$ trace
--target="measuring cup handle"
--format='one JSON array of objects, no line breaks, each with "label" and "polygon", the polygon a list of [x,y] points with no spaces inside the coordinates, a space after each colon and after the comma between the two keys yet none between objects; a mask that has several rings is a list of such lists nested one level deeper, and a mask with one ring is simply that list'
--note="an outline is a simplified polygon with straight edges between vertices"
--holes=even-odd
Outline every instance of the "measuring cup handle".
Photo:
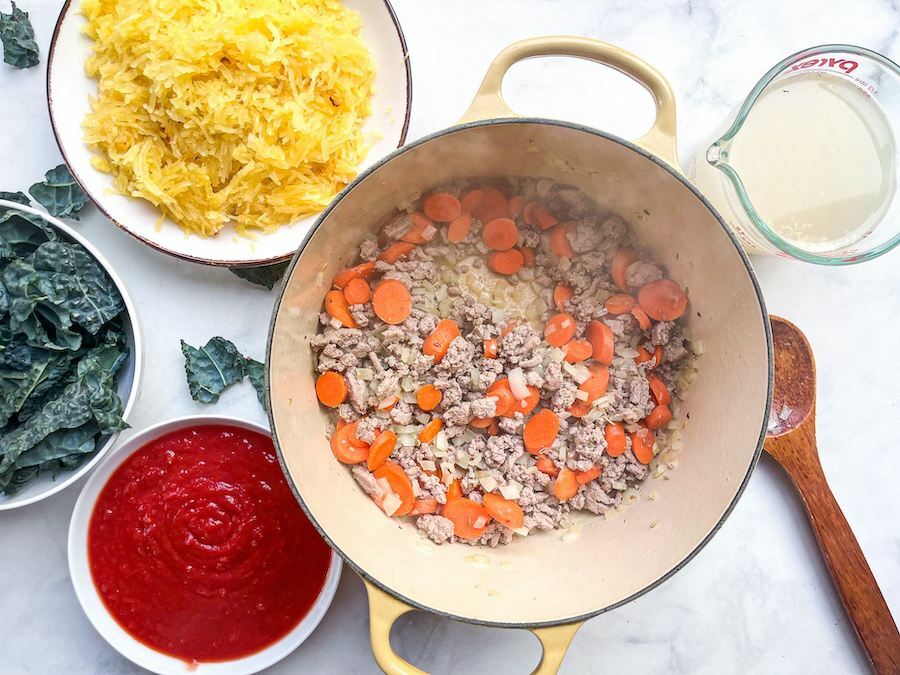
[{"label": "measuring cup handle", "polygon": [[613,45],[589,38],[574,36],[547,36],[532,38],[513,43],[500,52],[490,65],[472,103],[460,122],[468,122],[501,117],[515,117],[519,116],[505,103],[501,92],[503,78],[510,67],[518,61],[541,56],[569,56],[587,59],[606,65],[626,75],[647,89],[654,98],[656,109],[656,117],[652,127],[645,135],[633,141],[637,145],[663,159],[673,167],[680,170],[677,157],[676,138],[676,108],[674,95],[669,84],[659,71],[641,59],[627,51]]}]

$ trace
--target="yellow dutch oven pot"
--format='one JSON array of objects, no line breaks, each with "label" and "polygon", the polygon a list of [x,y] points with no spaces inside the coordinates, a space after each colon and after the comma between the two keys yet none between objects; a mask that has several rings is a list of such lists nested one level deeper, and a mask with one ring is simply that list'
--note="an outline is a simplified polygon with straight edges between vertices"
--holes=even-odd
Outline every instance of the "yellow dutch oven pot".
[{"label": "yellow dutch oven pot", "polygon": [[[301,504],[326,540],[364,580],[369,595],[371,640],[375,658],[384,671],[403,675],[422,672],[393,653],[389,640],[390,627],[401,614],[417,609],[476,624],[533,630],[544,646],[538,674],[555,673],[576,630],[584,620],[630,601],[670,577],[702,548],[734,507],[758,458],[767,425],[772,379],[771,336],[762,296],[746,255],[713,209],[683,177],[676,158],[674,96],[660,73],[637,57],[608,44],[576,36],[527,39],[509,46],[495,59],[462,123],[404,146],[358,177],[321,216],[294,257],[273,317],[268,350],[268,391],[271,422],[283,466]],[[648,479],[659,499],[640,499],[615,519],[577,513],[578,535],[563,542],[559,533],[537,533],[496,549],[477,549],[461,544],[437,546],[420,537],[413,523],[385,516],[333,457],[326,436],[327,414],[318,406],[314,390],[314,356],[309,344],[317,329],[323,297],[335,273],[354,262],[359,242],[374,231],[398,206],[458,177],[534,175],[573,185],[629,222],[641,240],[660,255],[672,276],[688,287],[691,301],[688,324],[694,338],[704,342],[698,376],[686,398],[689,422],[684,430],[680,465],[663,480]],[[649,133],[633,143],[582,125],[516,116],[503,101],[500,84],[507,69],[521,59],[548,55],[582,57],[613,67],[645,86],[656,100],[656,121]]]}]

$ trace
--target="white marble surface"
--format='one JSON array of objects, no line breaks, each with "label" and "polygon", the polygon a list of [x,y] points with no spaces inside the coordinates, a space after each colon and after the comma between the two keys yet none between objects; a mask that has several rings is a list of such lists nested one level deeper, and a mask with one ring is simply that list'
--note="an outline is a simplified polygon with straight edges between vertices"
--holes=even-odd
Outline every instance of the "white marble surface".
[{"label": "white marble surface", "polygon": [[[414,102],[410,139],[452,124],[461,115],[491,58],[511,40],[539,34],[584,34],[622,45],[656,65],[669,78],[679,100],[679,149],[685,163],[766,69],[793,50],[831,41],[858,43],[898,59],[900,8],[887,2],[713,2],[481,0],[394,0],[410,46],[414,78]],[[706,549],[676,577],[630,605],[588,621],[575,638],[561,673],[864,673],[865,663],[792,489],[771,461],[763,458],[738,508]],[[897,413],[896,346],[900,341],[900,252],[859,267],[833,270],[770,259],[755,262],[771,311],[790,318],[805,329],[816,351],[819,373],[819,444],[825,471],[896,616],[900,616],[900,534],[895,481],[900,469],[893,422]],[[245,284],[228,273],[177,262],[140,246],[91,210],[79,227],[119,269],[136,299],[146,332],[147,367],[143,395],[131,422],[137,429],[172,416],[202,410],[187,397],[178,338],[198,344],[216,333],[229,337],[252,356],[261,357],[274,295]],[[15,512],[0,513],[0,670],[4,673],[126,673],[139,671],[104,643],[83,616],[68,580],[64,537],[79,484],[47,501]],[[585,122],[627,137],[639,135],[652,119],[649,100],[638,87],[592,64],[558,59],[532,62],[514,69],[507,82],[507,97],[519,111]],[[415,613],[399,621],[393,635],[399,653],[431,672],[527,673],[539,659],[538,642],[525,632],[484,629]],[[42,68],[21,72],[0,65],[0,189],[24,189],[60,160],[44,105]],[[271,672],[377,673],[368,647],[366,608],[361,582],[346,570],[332,609],[311,639]],[[18,4],[31,13],[44,57],[61,1],[23,0]],[[264,420],[249,384],[224,394],[216,410]]]}]

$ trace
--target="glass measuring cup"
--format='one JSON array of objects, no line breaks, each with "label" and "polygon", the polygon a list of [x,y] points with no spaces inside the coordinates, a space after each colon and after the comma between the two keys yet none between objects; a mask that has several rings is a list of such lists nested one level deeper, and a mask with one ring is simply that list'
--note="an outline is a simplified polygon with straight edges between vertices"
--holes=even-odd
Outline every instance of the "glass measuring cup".
[{"label": "glass measuring cup", "polygon": [[827,265],[852,264],[875,258],[900,244],[900,199],[897,195],[900,148],[895,141],[900,121],[900,67],[886,57],[864,48],[847,45],[823,45],[792,54],[769,70],[739,107],[732,122],[701,150],[688,175],[728,222],[750,254],[782,256]]}]

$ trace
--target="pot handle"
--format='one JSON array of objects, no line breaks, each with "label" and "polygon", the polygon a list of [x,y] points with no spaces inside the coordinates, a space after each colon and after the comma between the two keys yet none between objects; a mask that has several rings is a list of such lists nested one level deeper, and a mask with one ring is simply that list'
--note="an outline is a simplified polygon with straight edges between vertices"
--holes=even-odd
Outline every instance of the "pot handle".
[{"label": "pot handle", "polygon": [[[420,670],[397,655],[390,644],[390,632],[393,624],[399,617],[415,608],[388,594],[367,580],[363,579],[369,599],[370,638],[372,651],[378,665],[386,675],[428,675],[424,671]],[[583,621],[571,624],[540,628],[530,629],[542,644],[542,659],[531,675],[556,675],[570,643]]]},{"label": "pot handle", "polygon": [[541,56],[569,56],[587,59],[609,66],[626,75],[647,89],[653,97],[656,107],[656,116],[653,126],[644,136],[632,142],[661,158],[680,171],[677,157],[676,134],[676,107],[674,95],[669,84],[659,71],[630,52],[610,44],[589,38],[574,36],[545,36],[531,38],[513,43],[500,52],[490,65],[472,103],[460,121],[464,123],[492,118],[518,116],[506,103],[502,96],[502,81],[509,68],[518,61]]}]

